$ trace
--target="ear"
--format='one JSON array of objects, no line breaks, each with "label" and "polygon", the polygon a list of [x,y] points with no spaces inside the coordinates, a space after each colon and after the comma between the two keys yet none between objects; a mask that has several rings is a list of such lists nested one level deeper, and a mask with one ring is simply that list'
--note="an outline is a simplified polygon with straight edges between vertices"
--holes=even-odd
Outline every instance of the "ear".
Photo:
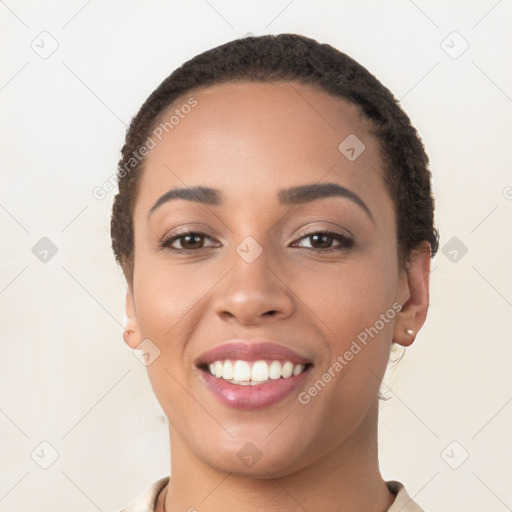
[{"label": "ear", "polygon": [[431,254],[430,244],[426,241],[421,243],[419,247],[411,252],[411,255],[403,275],[399,294],[402,307],[394,326],[393,341],[398,344],[404,346],[408,346],[412,344],[418,332],[423,325],[426,319],[429,303],[429,285]]},{"label": "ear", "polygon": [[142,338],[136,315],[135,301],[133,292],[130,285],[126,293],[126,314],[128,318],[123,336],[125,342],[130,348],[135,349],[139,346],[142,341]]}]

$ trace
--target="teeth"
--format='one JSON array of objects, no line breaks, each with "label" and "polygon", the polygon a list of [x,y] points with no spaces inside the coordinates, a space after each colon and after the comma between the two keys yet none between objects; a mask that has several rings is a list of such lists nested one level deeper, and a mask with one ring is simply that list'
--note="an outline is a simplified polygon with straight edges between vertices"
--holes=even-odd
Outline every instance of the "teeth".
[{"label": "teeth", "polygon": [[218,360],[209,364],[209,368],[210,374],[218,378],[222,378],[232,383],[243,385],[256,385],[269,380],[276,380],[280,378],[288,378],[298,375],[304,371],[306,365],[300,364],[295,365],[289,361],[281,361],[275,360],[270,362],[270,364],[263,360],[252,362],[242,360],[230,361],[231,360],[222,361]]},{"label": "teeth", "polygon": [[269,369],[269,375],[270,379],[275,380],[281,378],[282,374],[282,366],[280,362],[278,361],[274,361],[270,364]]},{"label": "teeth", "polygon": [[305,365],[295,365],[293,369],[293,376],[299,375],[304,369]]},{"label": "teeth", "polygon": [[[233,374],[232,379],[238,381],[251,381],[251,369],[247,361],[237,360],[234,365]],[[224,377],[223,372],[221,377],[225,378]],[[223,364],[220,361],[219,364]],[[217,365],[217,361],[215,364]]]},{"label": "teeth", "polygon": [[293,375],[294,367],[292,363],[287,361],[283,366],[282,373],[283,378],[288,378],[292,376]]},{"label": "teeth", "polygon": [[269,368],[268,364],[264,361],[257,361],[253,364],[251,378],[252,381],[261,382],[268,380],[269,376]]},{"label": "teeth", "polygon": [[222,373],[222,377],[227,380],[233,379],[234,377],[234,367],[231,361],[225,361],[223,367]]}]

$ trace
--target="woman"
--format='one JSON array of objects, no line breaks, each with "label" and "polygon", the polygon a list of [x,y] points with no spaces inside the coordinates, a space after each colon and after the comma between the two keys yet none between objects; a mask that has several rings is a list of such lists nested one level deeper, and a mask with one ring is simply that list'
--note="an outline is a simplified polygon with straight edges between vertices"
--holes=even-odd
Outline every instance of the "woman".
[{"label": "woman", "polygon": [[130,124],[118,171],[119,191],[114,202],[111,229],[114,252],[127,280],[125,343],[143,351],[152,387],[169,421],[172,477],[157,481],[125,511],[326,511],[409,512],[421,510],[398,481],[383,481],[376,456],[379,389],[393,343],[409,347],[425,320],[428,308],[430,259],[438,249],[428,159],[416,131],[390,92],[358,63],[330,46],[295,34],[238,39],[196,56],[171,74],[151,95]]}]

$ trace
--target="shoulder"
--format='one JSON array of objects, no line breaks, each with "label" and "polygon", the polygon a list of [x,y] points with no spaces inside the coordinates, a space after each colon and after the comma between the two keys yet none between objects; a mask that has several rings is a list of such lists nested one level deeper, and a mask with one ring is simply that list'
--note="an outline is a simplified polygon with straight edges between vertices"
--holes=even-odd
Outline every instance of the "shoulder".
[{"label": "shoulder", "polygon": [[398,481],[387,481],[386,484],[389,490],[396,495],[395,500],[392,505],[388,510],[388,512],[424,512],[422,508],[410,497],[402,483]]},{"label": "shoulder", "polygon": [[118,512],[154,512],[156,501],[160,492],[163,490],[169,481],[169,477],[164,477],[154,482],[133,502]]}]

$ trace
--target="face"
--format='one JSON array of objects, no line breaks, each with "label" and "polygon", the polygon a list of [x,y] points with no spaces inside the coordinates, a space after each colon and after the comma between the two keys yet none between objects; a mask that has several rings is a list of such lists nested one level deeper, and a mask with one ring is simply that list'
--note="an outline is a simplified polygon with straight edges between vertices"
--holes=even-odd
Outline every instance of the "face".
[{"label": "face", "polygon": [[[375,426],[380,381],[387,365],[392,340],[408,345],[405,329],[418,329],[424,318],[425,295],[413,301],[419,286],[411,287],[411,275],[426,280],[426,259],[408,273],[398,265],[394,207],[383,181],[378,142],[368,133],[368,122],[354,106],[312,87],[284,82],[260,83],[243,82],[218,85],[193,93],[197,103],[157,144],[147,157],[134,210],[135,261],[133,283],[127,294],[128,319],[133,332],[127,341],[133,348],[145,339],[161,353],[148,367],[150,381],[170,424],[173,453],[183,453],[217,470],[265,477],[285,475],[340,452],[350,443],[362,442]],[[169,113],[187,102],[188,97],[174,105]],[[203,187],[185,193],[177,189]]]}]

